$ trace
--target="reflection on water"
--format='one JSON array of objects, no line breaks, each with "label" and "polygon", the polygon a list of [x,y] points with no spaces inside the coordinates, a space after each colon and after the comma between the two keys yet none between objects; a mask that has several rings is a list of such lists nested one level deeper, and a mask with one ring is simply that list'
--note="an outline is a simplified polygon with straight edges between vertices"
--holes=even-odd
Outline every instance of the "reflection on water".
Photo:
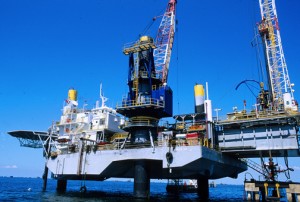
[{"label": "reflection on water", "polygon": [[[60,193],[56,192],[56,180],[49,179],[47,189],[44,193],[42,190],[42,179],[38,178],[2,178],[0,180],[0,201],[53,201],[76,202],[90,202],[94,201],[101,202],[120,202],[129,201],[133,202],[154,201],[183,201],[181,202],[190,201],[201,201],[196,193],[189,193],[171,194],[166,192],[166,183],[151,182],[151,195],[149,199],[137,199],[133,197],[133,181],[105,181],[101,182],[95,181],[89,181],[85,182],[88,191],[85,193],[80,192],[80,188],[84,183],[80,181],[68,181],[67,190],[65,193]],[[209,195],[210,193],[210,201],[243,201],[243,185],[217,185],[217,188],[210,188]]]}]

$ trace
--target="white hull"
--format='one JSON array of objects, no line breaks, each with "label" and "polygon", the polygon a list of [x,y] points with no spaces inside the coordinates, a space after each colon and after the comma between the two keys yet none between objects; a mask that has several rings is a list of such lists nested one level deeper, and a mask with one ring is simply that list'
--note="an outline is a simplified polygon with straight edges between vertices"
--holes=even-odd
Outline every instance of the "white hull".
[{"label": "white hull", "polygon": [[[49,158],[47,162],[47,166],[54,175],[55,178],[64,179],[82,179],[83,175],[85,179],[96,180],[104,180],[111,177],[124,178],[134,178],[134,166],[136,161],[145,161],[149,163],[149,174],[151,179],[193,178],[200,176],[206,176],[211,179],[215,179],[229,176],[233,177],[237,177],[237,174],[246,170],[246,165],[239,161],[225,156],[220,153],[202,146],[198,145],[196,146],[184,146],[176,147],[174,151],[168,147],[145,148],[131,149],[91,151],[90,153],[83,152],[81,156],[79,152],[75,153],[61,154],[54,159]],[[170,149],[173,159],[169,166],[166,156]]]}]

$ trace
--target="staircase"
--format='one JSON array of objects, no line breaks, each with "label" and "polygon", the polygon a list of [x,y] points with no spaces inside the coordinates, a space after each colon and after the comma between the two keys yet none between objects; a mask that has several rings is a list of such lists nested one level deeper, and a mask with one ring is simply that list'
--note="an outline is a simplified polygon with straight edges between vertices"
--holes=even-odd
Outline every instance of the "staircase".
[{"label": "staircase", "polygon": [[249,167],[261,174],[266,178],[269,178],[268,172],[264,169],[263,169],[262,165],[258,164],[255,162],[249,159],[243,158],[239,160],[243,161],[248,167]]}]

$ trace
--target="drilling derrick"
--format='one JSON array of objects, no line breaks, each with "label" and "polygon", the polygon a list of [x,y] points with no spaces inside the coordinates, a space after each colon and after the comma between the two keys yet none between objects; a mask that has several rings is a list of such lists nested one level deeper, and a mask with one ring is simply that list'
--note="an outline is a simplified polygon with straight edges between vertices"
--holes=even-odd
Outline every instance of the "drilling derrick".
[{"label": "drilling derrick", "polygon": [[266,70],[268,79],[269,97],[269,103],[273,110],[280,111],[288,111],[286,110],[298,111],[297,103],[294,98],[293,94],[294,90],[292,89],[293,85],[290,81],[281,41],[280,32],[275,4],[275,0],[259,0],[261,15],[262,19],[258,27],[261,37],[263,42],[266,62]]}]

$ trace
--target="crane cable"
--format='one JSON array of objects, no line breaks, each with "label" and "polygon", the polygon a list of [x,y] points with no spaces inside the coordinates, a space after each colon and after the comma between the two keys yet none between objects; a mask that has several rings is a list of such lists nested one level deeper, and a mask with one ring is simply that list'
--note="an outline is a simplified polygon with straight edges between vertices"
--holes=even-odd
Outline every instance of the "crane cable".
[{"label": "crane cable", "polygon": [[146,34],[150,29],[153,25],[157,18],[161,17],[162,16],[164,15],[162,14],[165,8],[162,8],[160,12],[158,12],[159,14],[154,16],[152,19],[144,29],[139,35],[138,39],[142,36],[146,35]]},{"label": "crane cable", "polygon": [[[179,92],[179,40],[178,23],[178,19],[176,19],[176,31],[175,29],[176,35],[174,36],[178,39],[174,40],[176,41],[176,57],[177,55],[176,60],[176,83],[177,87],[176,85],[177,91],[177,101],[178,113],[180,113],[180,101],[179,97],[180,99]],[[178,17],[178,13],[177,11],[177,15]]]},{"label": "crane cable", "polygon": [[152,18],[152,19],[145,28],[143,32],[139,35],[139,39],[141,36],[147,35],[146,34],[152,26],[154,23],[156,19],[156,17]]},{"label": "crane cable", "polygon": [[252,47],[256,47],[255,50],[256,48],[255,54],[256,52],[256,57],[258,69],[258,76],[260,81],[263,81],[264,77],[265,77],[263,68],[263,64],[262,60],[260,56],[261,56],[259,44],[262,44],[260,43],[259,43],[257,37],[258,39],[259,35],[257,31],[257,30],[256,26],[254,29],[254,33],[255,37],[254,36],[255,44],[252,42],[251,43]]},{"label": "crane cable", "polygon": [[254,24],[255,25],[253,31],[254,29],[254,38],[251,43],[252,47],[255,47],[256,51],[255,51],[257,66],[258,75],[258,79],[259,81],[263,81],[264,77],[265,77],[264,72],[263,63],[261,57],[260,46],[261,42],[258,41],[259,35],[257,26],[256,15],[256,1],[252,1],[252,6],[251,4],[252,10],[252,20],[251,18],[252,24]]}]

